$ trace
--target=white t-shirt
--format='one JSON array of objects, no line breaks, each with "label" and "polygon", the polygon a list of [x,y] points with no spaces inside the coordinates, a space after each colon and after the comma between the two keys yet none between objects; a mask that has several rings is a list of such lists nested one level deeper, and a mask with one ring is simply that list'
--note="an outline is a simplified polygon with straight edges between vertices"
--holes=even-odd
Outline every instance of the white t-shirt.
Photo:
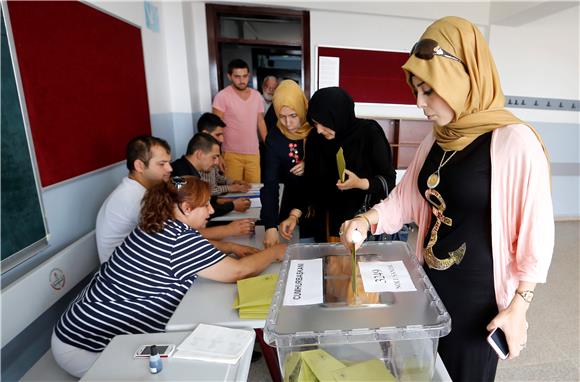
[{"label": "white t-shirt", "polygon": [[136,181],[129,178],[125,177],[115,190],[110,194],[101,207],[98,213],[96,223],[96,239],[99,258],[101,263],[107,261],[112,254],[115,248],[120,245],[129,234],[134,230],[138,223],[142,198],[146,192],[146,188]]}]

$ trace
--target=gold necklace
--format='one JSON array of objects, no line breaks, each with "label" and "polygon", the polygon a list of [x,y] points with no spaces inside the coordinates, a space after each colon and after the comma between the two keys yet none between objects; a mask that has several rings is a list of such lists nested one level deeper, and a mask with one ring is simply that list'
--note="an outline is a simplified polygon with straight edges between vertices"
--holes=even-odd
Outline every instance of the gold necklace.
[{"label": "gold necklace", "polygon": [[436,171],[431,174],[428,178],[426,183],[429,189],[432,189],[438,186],[440,182],[440,171],[442,167],[446,165],[449,161],[457,152],[457,150],[455,150],[445,161],[445,157],[448,151],[444,151],[444,153],[442,157],[439,165]]}]

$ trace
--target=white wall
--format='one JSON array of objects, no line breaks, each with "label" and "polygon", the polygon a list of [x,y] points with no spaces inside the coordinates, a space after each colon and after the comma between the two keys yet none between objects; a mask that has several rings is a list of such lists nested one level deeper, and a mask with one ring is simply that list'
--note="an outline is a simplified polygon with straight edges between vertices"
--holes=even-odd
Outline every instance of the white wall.
[{"label": "white wall", "polygon": [[579,7],[577,6],[518,27],[491,25],[490,42],[500,73],[504,92],[511,95],[524,95],[528,96],[573,99],[580,99],[579,80],[580,58]]},{"label": "white wall", "polygon": [[[579,6],[573,7],[517,27],[492,25],[490,29],[490,44],[501,78],[504,93],[510,95],[547,98],[580,99],[580,57]],[[559,218],[580,218],[580,143],[580,112],[520,109],[514,108],[510,110],[519,117],[533,124],[541,135],[549,152],[552,165],[552,187],[555,216]]]}]

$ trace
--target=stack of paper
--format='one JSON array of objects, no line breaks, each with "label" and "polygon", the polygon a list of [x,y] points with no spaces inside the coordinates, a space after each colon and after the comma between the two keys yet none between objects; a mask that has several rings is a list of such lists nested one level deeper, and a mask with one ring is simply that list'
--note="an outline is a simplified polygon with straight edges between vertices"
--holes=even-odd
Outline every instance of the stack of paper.
[{"label": "stack of paper", "polygon": [[231,199],[242,198],[249,198],[251,203],[250,208],[260,208],[261,206],[260,194],[260,190],[264,185],[260,183],[252,183],[249,191],[247,192],[228,193],[224,195],[220,196],[220,198],[227,198]]},{"label": "stack of paper", "polygon": [[203,361],[233,364],[237,363],[249,346],[253,344],[255,335],[253,331],[241,329],[234,329],[211,325],[199,324],[193,332],[178,345],[173,357],[199,360]]},{"label": "stack of paper", "polygon": [[266,319],[276,287],[278,276],[277,274],[268,274],[237,281],[237,288],[238,294],[235,299],[234,304],[234,308],[239,310],[239,316],[243,319]]},{"label": "stack of paper", "polygon": [[373,359],[353,364],[348,366],[344,363],[338,360],[322,349],[318,349],[308,351],[291,353],[287,356],[284,366],[284,381],[308,382],[347,381],[378,381],[393,382],[396,380],[381,360],[377,359]]}]

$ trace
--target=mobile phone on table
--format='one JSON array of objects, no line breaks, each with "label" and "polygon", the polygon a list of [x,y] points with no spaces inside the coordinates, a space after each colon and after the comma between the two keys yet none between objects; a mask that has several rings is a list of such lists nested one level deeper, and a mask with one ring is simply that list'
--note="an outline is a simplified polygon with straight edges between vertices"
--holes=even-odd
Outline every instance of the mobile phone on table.
[{"label": "mobile phone on table", "polygon": [[[156,346],[159,354],[161,358],[166,358],[172,355],[175,349],[175,344],[157,344]],[[151,348],[152,344],[148,345],[141,345],[137,350],[134,355],[135,358],[148,358],[151,354]]]},{"label": "mobile phone on table", "polygon": [[504,360],[508,358],[509,354],[509,347],[506,339],[505,334],[501,328],[496,328],[487,336],[487,341],[490,345],[498,355],[500,359]]}]

